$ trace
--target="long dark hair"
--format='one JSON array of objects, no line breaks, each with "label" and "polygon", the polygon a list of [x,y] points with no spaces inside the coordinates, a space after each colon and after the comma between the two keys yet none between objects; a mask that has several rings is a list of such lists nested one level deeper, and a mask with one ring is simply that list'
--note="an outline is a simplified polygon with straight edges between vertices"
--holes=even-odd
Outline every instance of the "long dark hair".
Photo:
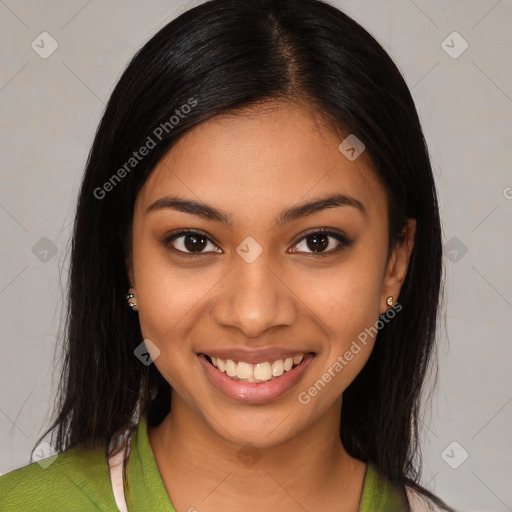
[{"label": "long dark hair", "polygon": [[[271,100],[299,102],[313,108],[341,132],[354,134],[364,143],[376,173],[385,186],[388,198],[390,251],[400,239],[406,218],[417,219],[415,245],[399,299],[403,310],[380,331],[368,363],[344,393],[340,434],[346,450],[354,457],[370,463],[391,482],[411,485],[440,505],[444,504],[418,485],[421,459],[418,439],[421,391],[432,366],[442,275],[441,229],[434,181],[428,153],[415,105],[404,79],[391,58],[367,31],[338,9],[318,0],[212,0],[188,11],[164,27],[134,56],[114,89],[96,134],[79,194],[72,241],[62,377],[55,406],[55,421],[40,439],[52,431],[54,449],[62,451],[75,446],[101,447],[115,434],[136,429],[135,411],[147,415],[149,425],[157,425],[170,410],[170,387],[153,364],[145,366],[134,355],[134,349],[143,341],[137,316],[128,309],[125,298],[129,285],[126,268],[131,248],[130,232],[135,198],[154,167],[180,137],[199,124],[217,115],[255,107]],[[133,156],[142,146],[153,146],[142,159]]]}]

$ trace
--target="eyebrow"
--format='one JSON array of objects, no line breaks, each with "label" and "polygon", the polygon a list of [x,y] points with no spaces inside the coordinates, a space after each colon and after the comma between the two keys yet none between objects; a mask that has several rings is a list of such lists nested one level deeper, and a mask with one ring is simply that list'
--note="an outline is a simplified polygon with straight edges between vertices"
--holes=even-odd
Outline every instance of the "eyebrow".
[{"label": "eyebrow", "polygon": [[[282,225],[302,217],[308,216],[329,208],[342,207],[351,207],[355,209],[365,216],[367,216],[367,212],[363,204],[357,199],[351,196],[343,194],[336,194],[318,198],[310,202],[291,207],[280,213],[275,222],[276,225]],[[204,203],[181,198],[177,196],[166,196],[151,204],[146,210],[144,214],[164,209],[170,209],[187,213],[225,224],[231,227],[233,224],[232,218],[229,213]]]}]

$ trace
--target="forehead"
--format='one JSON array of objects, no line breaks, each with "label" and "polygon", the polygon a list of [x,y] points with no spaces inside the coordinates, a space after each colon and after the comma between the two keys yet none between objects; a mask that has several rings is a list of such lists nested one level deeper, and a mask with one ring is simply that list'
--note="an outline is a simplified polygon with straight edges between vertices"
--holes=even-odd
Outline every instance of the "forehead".
[{"label": "forehead", "polygon": [[184,196],[189,199],[207,202],[232,213],[234,218],[254,223],[261,222],[291,205],[337,192],[351,196],[363,203],[370,216],[386,214],[387,208],[385,191],[375,174],[364,151],[355,161],[349,160],[338,148],[344,138],[330,130],[319,116],[303,107],[289,104],[229,115],[218,116],[197,126],[181,138],[153,170],[137,198],[137,210],[142,213],[152,203],[168,194]]}]

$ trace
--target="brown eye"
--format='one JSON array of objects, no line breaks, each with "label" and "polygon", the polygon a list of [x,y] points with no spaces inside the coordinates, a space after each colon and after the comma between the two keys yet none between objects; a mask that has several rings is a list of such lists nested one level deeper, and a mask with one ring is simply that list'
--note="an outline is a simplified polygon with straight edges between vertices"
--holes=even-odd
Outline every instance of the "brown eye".
[{"label": "brown eye", "polygon": [[329,239],[330,237],[323,234],[315,234],[307,237],[306,240],[308,241],[305,245],[314,252],[322,252],[328,248],[329,244]]},{"label": "brown eye", "polygon": [[[176,251],[186,254],[205,254],[208,252],[221,252],[206,235],[200,232],[192,231],[182,231],[174,235],[164,241],[164,245]],[[209,243],[211,247],[205,251],[208,247]]]},{"label": "brown eye", "polygon": [[331,254],[340,250],[344,247],[352,244],[352,241],[337,233],[319,230],[311,233],[302,238],[295,246],[297,249],[291,252],[302,252],[319,255],[326,254]]}]

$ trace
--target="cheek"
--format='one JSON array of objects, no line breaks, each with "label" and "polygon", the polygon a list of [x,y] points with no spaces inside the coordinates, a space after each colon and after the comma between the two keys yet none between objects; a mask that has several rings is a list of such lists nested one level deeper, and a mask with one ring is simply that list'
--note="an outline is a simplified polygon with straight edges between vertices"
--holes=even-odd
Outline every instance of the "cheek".
[{"label": "cheek", "polygon": [[308,388],[304,390],[310,397],[322,395],[323,399],[316,402],[316,407],[324,407],[341,394],[361,371],[370,356],[375,341],[373,328],[379,317],[380,295],[382,268],[382,260],[380,255],[368,250],[361,250],[323,277],[316,276],[315,280],[303,281],[304,288],[307,292],[307,304],[311,305],[315,315],[326,327],[326,334],[329,340],[319,358],[318,369],[307,384]]},{"label": "cheek", "polygon": [[366,327],[376,321],[379,314],[381,285],[382,261],[373,254],[361,254],[365,251],[358,251],[340,265],[333,267],[327,272],[302,280],[303,293],[307,303],[329,328],[329,334],[337,344],[343,344],[357,336]]},{"label": "cheek", "polygon": [[199,314],[198,302],[207,291],[207,283],[200,279],[191,278],[189,274],[187,279],[174,267],[169,264],[164,253],[153,247],[144,247],[139,244],[139,250],[134,255],[134,264],[136,271],[136,280],[139,322],[144,339],[148,339],[158,347],[159,354],[153,361],[158,370],[171,387],[181,395],[190,399],[190,385],[186,385],[198,361],[188,342],[187,338],[191,332]]},{"label": "cheek", "polygon": [[138,244],[134,254],[134,264],[136,275],[136,284],[140,325],[144,337],[152,340],[162,350],[172,339],[180,339],[179,334],[194,317],[196,313],[195,309],[201,298],[207,291],[209,279],[199,269],[197,273],[184,272],[176,265],[172,265],[167,254],[153,243],[146,241]]}]

